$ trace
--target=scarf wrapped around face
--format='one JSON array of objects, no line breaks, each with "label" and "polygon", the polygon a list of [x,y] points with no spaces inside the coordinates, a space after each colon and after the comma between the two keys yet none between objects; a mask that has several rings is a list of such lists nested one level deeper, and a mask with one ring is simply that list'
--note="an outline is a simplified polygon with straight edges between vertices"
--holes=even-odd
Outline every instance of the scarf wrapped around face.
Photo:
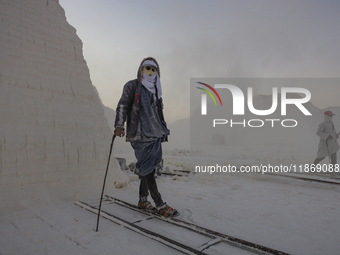
[{"label": "scarf wrapped around face", "polygon": [[324,119],[329,122],[332,122],[333,116],[324,115]]},{"label": "scarf wrapped around face", "polygon": [[[162,91],[160,79],[157,69],[155,75],[151,76],[145,75],[147,74],[142,73],[142,82],[143,86],[147,89],[152,93],[156,95],[156,87],[157,89],[158,98],[160,98],[162,95]],[[145,66],[152,66],[158,69],[158,67],[156,63],[154,61],[150,60],[143,61],[142,68]]]}]

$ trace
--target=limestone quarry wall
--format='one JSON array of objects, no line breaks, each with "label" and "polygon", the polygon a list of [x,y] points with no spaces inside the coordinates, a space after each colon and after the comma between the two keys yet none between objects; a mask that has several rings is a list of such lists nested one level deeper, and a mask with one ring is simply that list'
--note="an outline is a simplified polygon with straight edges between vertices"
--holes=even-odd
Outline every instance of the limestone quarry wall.
[{"label": "limestone quarry wall", "polygon": [[[24,189],[30,185],[38,185],[55,186],[55,190],[67,188],[66,196],[81,192],[85,182],[93,184],[101,183],[104,176],[112,134],[104,114],[98,94],[90,79],[90,74],[82,53],[82,43],[73,27],[67,23],[64,11],[57,0],[0,0],[0,174],[1,188],[6,189],[12,187]],[[108,186],[112,181],[117,186],[122,186],[127,182],[127,178],[120,171],[117,163],[113,160],[110,167],[111,177]]]}]

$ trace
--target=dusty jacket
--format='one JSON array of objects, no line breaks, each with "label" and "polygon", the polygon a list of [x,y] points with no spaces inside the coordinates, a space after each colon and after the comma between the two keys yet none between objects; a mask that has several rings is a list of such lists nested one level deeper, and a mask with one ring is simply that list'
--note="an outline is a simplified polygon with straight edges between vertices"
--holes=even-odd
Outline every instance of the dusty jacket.
[{"label": "dusty jacket", "polygon": [[[115,128],[119,127],[124,128],[125,121],[127,122],[126,127],[126,141],[128,142],[141,140],[140,115],[139,116],[140,106],[140,95],[142,83],[141,82],[141,67],[140,67],[137,75],[137,79],[129,81],[124,85],[123,92],[119,102],[118,103],[116,110]],[[159,108],[159,114],[160,118],[164,121],[163,110],[163,106],[162,99],[161,97],[158,101]]]},{"label": "dusty jacket", "polygon": [[117,106],[116,111],[115,128],[119,127],[124,128],[125,121],[127,122],[126,141],[133,141],[141,139],[141,133],[139,117],[140,104],[139,103],[139,98],[142,84],[136,79],[128,82],[124,85],[123,92]]},{"label": "dusty jacket", "polygon": [[[332,154],[338,151],[339,149],[339,145],[337,141],[337,136],[336,131],[332,122],[328,121],[322,121],[324,122],[320,123],[317,132],[317,134],[320,138],[318,149],[317,158],[322,158]],[[328,137],[329,135],[333,136],[332,140],[328,139],[327,139]],[[326,144],[326,139],[328,140]]]}]

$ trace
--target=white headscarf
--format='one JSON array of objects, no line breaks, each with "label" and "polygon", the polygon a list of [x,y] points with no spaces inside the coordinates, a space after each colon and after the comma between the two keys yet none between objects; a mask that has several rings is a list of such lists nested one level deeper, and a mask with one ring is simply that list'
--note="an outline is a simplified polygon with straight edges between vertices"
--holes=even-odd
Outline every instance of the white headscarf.
[{"label": "white headscarf", "polygon": [[[159,75],[157,70],[156,71],[155,75],[151,76],[145,75],[147,74],[142,73],[143,76],[142,81],[143,86],[151,92],[151,93],[156,94],[156,89],[155,89],[157,86],[157,91],[158,97],[159,99],[162,95],[162,91],[160,79]],[[154,61],[150,60],[143,61],[142,68],[145,66],[154,66],[156,69],[158,69],[158,67],[156,63]]]}]

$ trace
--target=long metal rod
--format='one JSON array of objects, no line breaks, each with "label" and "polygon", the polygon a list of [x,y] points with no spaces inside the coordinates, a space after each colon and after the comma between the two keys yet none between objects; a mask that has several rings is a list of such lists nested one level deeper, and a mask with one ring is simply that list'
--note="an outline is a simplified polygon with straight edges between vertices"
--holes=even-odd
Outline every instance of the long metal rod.
[{"label": "long metal rod", "polygon": [[108,161],[105,174],[102,190],[101,195],[100,202],[99,206],[97,219],[96,232],[98,232],[99,222],[101,209],[103,196],[105,187],[109,165],[112,152],[113,144],[116,136],[114,135],[113,135],[111,144],[110,149],[108,160]]},{"label": "long metal rod", "polygon": [[[186,254],[190,254],[207,255],[207,254],[192,247],[191,247],[167,237],[160,234],[147,229],[125,220],[110,213],[103,210],[102,213],[102,217],[103,217],[109,220],[127,228],[138,233],[148,237],[152,239],[168,246],[181,252]],[[87,210],[94,213],[98,210],[97,208],[91,205],[84,202],[78,201],[76,201],[75,204],[86,209]]]},{"label": "long metal rod", "polygon": [[288,255],[290,254],[280,251],[264,246],[244,240],[228,235],[221,233],[199,226],[195,224],[184,221],[174,218],[165,218],[145,211],[141,211],[138,207],[129,203],[114,197],[108,195],[104,195],[106,199],[122,206],[141,212],[145,214],[152,215],[156,218],[161,220],[193,231],[203,235],[209,236],[213,238],[220,237],[222,241],[226,242],[228,244],[233,245],[239,248],[251,251],[255,253],[270,255],[268,254],[279,255]]}]

